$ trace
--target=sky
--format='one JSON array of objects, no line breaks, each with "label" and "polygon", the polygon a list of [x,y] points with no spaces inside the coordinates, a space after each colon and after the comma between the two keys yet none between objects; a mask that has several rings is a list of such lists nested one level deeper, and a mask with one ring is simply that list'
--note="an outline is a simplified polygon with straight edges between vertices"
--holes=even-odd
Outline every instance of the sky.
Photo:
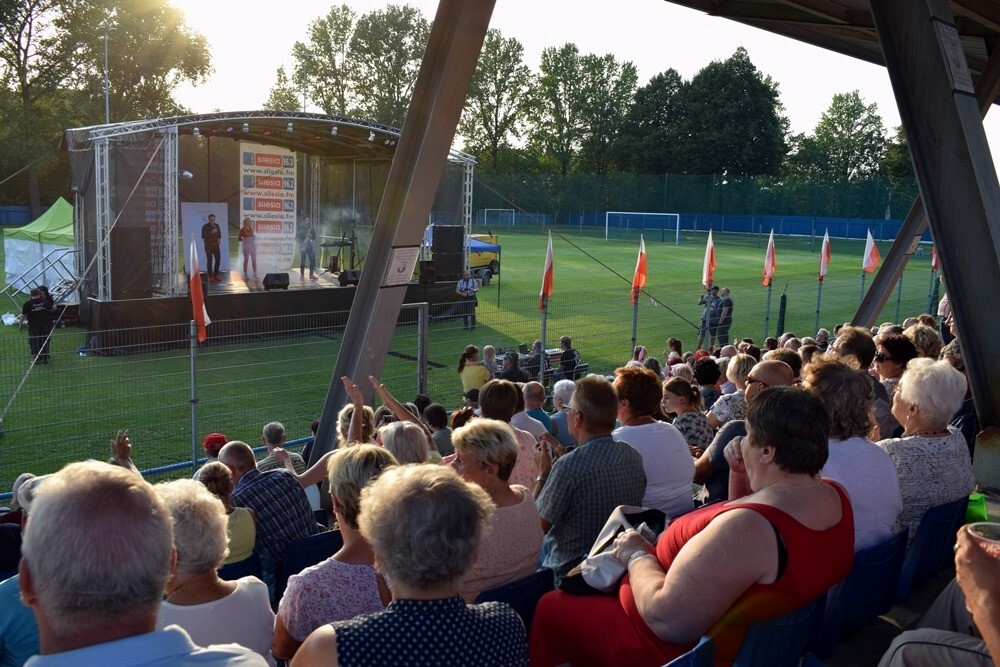
[{"label": "sky", "polygon": [[[637,66],[640,86],[656,74],[672,67],[688,80],[711,61],[727,59],[741,45],[759,70],[777,81],[792,133],[812,131],[836,94],[857,89],[866,103],[875,102],[890,135],[900,120],[885,68],[660,0],[623,0],[613,5],[595,0],[497,0],[491,24],[506,37],[516,37],[525,47],[525,62],[536,72],[543,48],[574,42],[582,53],[612,54],[619,60],[629,60]],[[276,3],[271,0],[170,0],[186,12],[189,25],[207,38],[215,70],[210,80],[198,86],[184,85],[177,90],[177,99],[194,112],[260,110],[274,82],[276,67],[283,65],[291,72],[291,48],[296,40],[304,40],[308,23],[329,11],[330,4],[299,0]],[[1000,147],[1000,114],[992,113],[985,123],[988,139]],[[372,0],[345,0],[359,14],[386,6],[387,2]],[[437,0],[406,0],[431,19],[437,11]]]}]

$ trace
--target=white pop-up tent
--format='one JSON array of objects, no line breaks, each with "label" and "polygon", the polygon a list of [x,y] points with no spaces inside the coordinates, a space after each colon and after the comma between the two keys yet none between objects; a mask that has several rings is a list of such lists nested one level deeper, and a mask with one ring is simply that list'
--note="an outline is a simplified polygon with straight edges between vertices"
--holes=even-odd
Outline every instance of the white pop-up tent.
[{"label": "white pop-up tent", "polygon": [[62,279],[72,275],[74,264],[73,253],[74,247],[73,206],[61,197],[37,219],[22,227],[4,230],[5,271],[5,283],[26,294],[32,287],[42,284],[52,287]]}]

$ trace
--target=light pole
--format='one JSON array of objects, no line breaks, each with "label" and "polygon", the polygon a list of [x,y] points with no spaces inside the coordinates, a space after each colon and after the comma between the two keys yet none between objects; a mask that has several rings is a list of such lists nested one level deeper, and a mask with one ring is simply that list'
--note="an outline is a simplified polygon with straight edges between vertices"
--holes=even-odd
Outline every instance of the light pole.
[{"label": "light pole", "polygon": [[306,112],[306,103],[307,99],[306,95],[307,87],[307,75],[308,73],[307,66],[315,54],[310,51],[302,51],[302,112]]},{"label": "light pole", "polygon": [[108,40],[109,32],[115,29],[107,23],[103,24],[104,32],[104,87],[105,109],[105,124],[110,124],[109,94],[109,82],[108,59]]}]

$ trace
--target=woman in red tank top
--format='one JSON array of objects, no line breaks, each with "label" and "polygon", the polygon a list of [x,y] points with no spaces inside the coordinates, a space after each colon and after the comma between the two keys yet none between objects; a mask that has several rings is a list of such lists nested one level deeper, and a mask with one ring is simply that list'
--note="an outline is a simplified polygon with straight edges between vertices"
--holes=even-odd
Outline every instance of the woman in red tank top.
[{"label": "woman in red tank top", "polygon": [[733,662],[750,625],[791,612],[817,597],[848,574],[853,560],[853,517],[848,497],[838,486],[823,481],[818,474],[827,457],[829,418],[820,399],[801,388],[773,387],[758,394],[747,409],[747,436],[740,447],[753,494],[735,501],[707,506],[676,519],[653,546],[632,530],[618,537],[614,553],[629,569],[617,596],[575,597],[559,591],[544,596],[537,609],[530,638],[531,665],[600,665],[659,666],[686,651],[705,633],[714,636],[718,664]]}]

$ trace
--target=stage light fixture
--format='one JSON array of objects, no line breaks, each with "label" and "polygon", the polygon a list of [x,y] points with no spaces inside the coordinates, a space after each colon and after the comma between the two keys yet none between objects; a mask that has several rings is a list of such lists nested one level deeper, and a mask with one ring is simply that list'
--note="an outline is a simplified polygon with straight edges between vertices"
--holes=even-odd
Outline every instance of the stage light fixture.
[{"label": "stage light fixture", "polygon": [[196,138],[200,137],[200,130],[198,127],[194,127],[192,131],[192,135]]},{"label": "stage light fixture", "polygon": [[333,137],[338,135],[338,126],[334,125],[331,128],[330,133]]},{"label": "stage light fixture", "polygon": [[193,173],[187,170],[183,170],[178,173],[178,178],[182,180],[192,180],[194,176]]},{"label": "stage light fixture", "polygon": [[247,123],[243,123],[242,128],[242,132],[245,134],[249,132],[249,124]]},{"label": "stage light fixture", "polygon": [[270,129],[266,129],[263,131],[263,135],[265,136],[269,136],[271,135],[271,131]]},{"label": "stage light fixture", "polygon": [[375,140],[375,134],[372,130],[372,132],[370,132],[368,140],[370,141],[368,142],[374,142]]},{"label": "stage light fixture", "polygon": [[289,122],[286,128],[288,132],[292,132],[293,130],[293,123],[291,122]]},{"label": "stage light fixture", "polygon": [[228,134],[229,133],[233,132],[233,126],[227,126],[226,130]]}]

